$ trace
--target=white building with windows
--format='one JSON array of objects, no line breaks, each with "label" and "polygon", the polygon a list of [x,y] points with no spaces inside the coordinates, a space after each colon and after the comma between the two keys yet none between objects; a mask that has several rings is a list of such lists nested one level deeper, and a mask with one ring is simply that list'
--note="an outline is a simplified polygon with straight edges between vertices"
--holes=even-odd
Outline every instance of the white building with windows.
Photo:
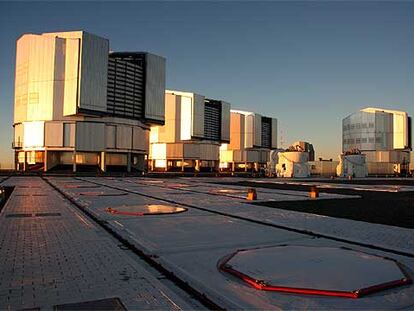
[{"label": "white building with windows", "polygon": [[187,92],[172,90],[167,90],[165,96],[165,126],[154,126],[151,128],[149,166],[152,171],[183,171],[196,172],[205,171],[209,172],[214,171],[218,171],[219,165],[219,150],[221,143],[229,142],[230,138],[230,104],[220,100],[209,99],[204,96],[191,92]]},{"label": "white building with windows", "polygon": [[384,174],[403,173],[408,170],[410,159],[410,152],[412,147],[411,136],[411,119],[406,112],[379,108],[365,108],[343,119],[342,124],[343,129],[342,148],[343,153],[350,152],[357,149],[366,155],[366,159],[368,170],[368,174]]},{"label": "white building with windows", "polygon": [[263,116],[257,113],[238,110],[231,110],[230,123],[230,142],[222,144],[220,151],[220,166],[223,171],[242,172],[254,171],[257,172],[261,169],[265,169],[270,159],[270,151],[277,148],[277,119],[271,117]]},{"label": "white building with windows", "polygon": [[35,34],[25,34],[17,40],[14,115],[14,134],[13,147],[15,151],[15,164],[17,170],[48,170],[58,166],[68,166],[75,171],[83,167],[93,166],[104,171],[109,167],[124,168],[129,171],[134,170],[142,171],[145,167],[145,159],[149,151],[149,134],[151,124],[164,124],[165,59],[159,56],[141,52],[121,52],[109,53],[109,40],[82,31]]}]

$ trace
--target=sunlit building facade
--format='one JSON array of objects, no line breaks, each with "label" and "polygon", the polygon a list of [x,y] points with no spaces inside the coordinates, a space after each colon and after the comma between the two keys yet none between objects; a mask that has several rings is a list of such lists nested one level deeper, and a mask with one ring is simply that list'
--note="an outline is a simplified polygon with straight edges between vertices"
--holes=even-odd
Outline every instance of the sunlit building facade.
[{"label": "sunlit building facade", "polygon": [[16,60],[14,118],[14,134],[13,147],[15,151],[15,162],[17,170],[41,169],[46,171],[58,166],[70,166],[75,172],[78,168],[91,166],[98,167],[103,171],[110,167],[124,168],[129,171],[134,170],[144,170],[149,148],[149,133],[151,124],[164,124],[165,58],[147,53],[109,53],[109,40],[81,31],[35,34],[26,34],[17,39]]},{"label": "sunlit building facade", "polygon": [[219,171],[219,150],[221,143],[229,142],[230,138],[230,104],[220,100],[210,99],[196,93],[171,90],[167,90],[165,96],[165,126],[155,126],[151,127],[150,144],[149,168],[154,171],[211,172]]},{"label": "sunlit building facade", "polygon": [[368,170],[368,174],[384,174],[403,173],[408,170],[410,159],[410,152],[412,148],[411,129],[411,119],[406,112],[379,108],[365,108],[343,119],[342,124],[343,129],[342,148],[343,153],[350,152],[354,150],[358,150],[365,154]]},{"label": "sunlit building facade", "polygon": [[223,171],[258,171],[266,166],[269,161],[270,150],[277,148],[277,119],[260,115],[256,113],[237,110],[231,110],[230,125],[230,142],[222,144],[220,151],[220,166]]}]

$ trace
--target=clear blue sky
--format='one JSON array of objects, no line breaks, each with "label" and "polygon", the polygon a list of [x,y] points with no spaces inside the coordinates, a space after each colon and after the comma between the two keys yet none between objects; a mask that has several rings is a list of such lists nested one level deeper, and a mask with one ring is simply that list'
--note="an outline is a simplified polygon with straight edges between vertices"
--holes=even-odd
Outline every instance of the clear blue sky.
[{"label": "clear blue sky", "polygon": [[260,2],[169,2],[162,2],[0,2],[0,163],[11,162],[13,88],[15,53],[15,41],[21,34],[82,29],[109,39],[112,51],[145,50],[167,57],[167,88],[193,91],[230,102],[234,108],[247,109],[279,118],[279,129],[283,134],[284,148],[297,139],[308,140],[314,144],[317,156],[336,158],[341,149],[341,118],[368,105],[403,110],[414,116],[414,2]]}]

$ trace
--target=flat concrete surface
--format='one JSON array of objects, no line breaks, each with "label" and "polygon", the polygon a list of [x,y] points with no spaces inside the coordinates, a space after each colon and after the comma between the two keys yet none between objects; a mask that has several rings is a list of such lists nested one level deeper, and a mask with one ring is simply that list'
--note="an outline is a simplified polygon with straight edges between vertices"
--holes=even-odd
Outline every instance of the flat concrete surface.
[{"label": "flat concrete surface", "polygon": [[[318,232],[328,232],[339,237],[353,238],[384,245],[413,250],[412,242],[408,246],[404,245],[404,239],[413,237],[411,230],[404,231],[398,228],[319,216],[296,213],[249,204],[242,197],[216,194],[223,186],[207,184],[208,179],[191,178],[172,180],[133,178],[82,178],[78,179],[57,177],[49,177],[51,182],[99,218],[108,222],[111,227],[138,247],[153,255],[156,260],[218,304],[228,309],[238,308],[247,309],[376,309],[411,309],[414,305],[414,286],[408,286],[388,290],[358,299],[353,299],[297,295],[259,291],[245,284],[236,278],[220,272],[217,266],[221,258],[238,250],[276,246],[286,244],[311,246],[338,247],[350,245],[326,239],[317,239],[305,234],[296,233],[263,225],[262,223],[282,224],[301,229],[312,229]],[[178,206],[182,205],[189,210],[180,214],[145,216],[112,215],[105,210],[109,207],[140,204],[164,204],[167,202]],[[94,191],[101,191],[109,194],[115,191],[123,191],[129,194],[120,196],[81,196],[82,189],[66,187],[69,183],[78,183],[82,185],[99,185]],[[268,190],[263,196],[268,195],[267,199],[281,199],[287,196],[291,199],[309,200],[302,191],[276,191]],[[357,247],[361,251],[394,258],[407,266],[409,271],[414,271],[414,260],[408,257]],[[362,237],[352,233],[356,229],[370,232]],[[237,190],[243,189],[247,191],[247,187],[229,186],[225,188]],[[394,239],[398,240],[396,245],[389,245]],[[388,238],[387,233],[393,233]],[[341,196],[346,200],[348,196]]]},{"label": "flat concrete surface", "polygon": [[[207,186],[210,191],[224,189],[244,190],[247,194],[248,186],[219,185],[209,183],[216,180],[224,180],[231,181],[231,178],[181,178],[174,180],[169,180],[137,178],[108,179],[98,178],[88,178],[78,182],[90,181],[117,187],[130,191],[187,204],[192,204],[213,211],[222,212],[272,224],[290,227],[303,230],[307,230],[317,233],[379,246],[414,253],[414,230],[410,229],[352,220],[325,216],[316,214],[293,211],[251,204],[245,199],[207,193],[200,193],[190,192],[189,189],[202,189]],[[286,194],[300,201],[308,192],[302,191],[257,188],[259,199],[263,191],[269,191],[270,199],[280,199],[283,204]],[[171,183],[192,185],[181,189],[175,189],[165,185]],[[100,204],[109,205],[110,201],[99,200]],[[343,196],[345,203],[349,197]],[[233,178],[237,180],[247,180],[240,178]],[[306,197],[307,202],[312,201]],[[373,191],[377,186],[372,186]],[[72,188],[70,193],[75,193]],[[89,204],[90,200],[85,202]]]},{"label": "flat concrete surface", "polygon": [[[56,305],[75,303],[113,298],[118,298],[128,310],[146,309],[169,310],[194,309],[196,305],[191,303],[190,299],[186,302],[157,278],[161,275],[155,275],[129,251],[122,249],[117,241],[79,212],[42,180],[36,177],[14,177],[7,180],[6,185],[14,185],[15,189],[0,215],[0,310],[13,310],[29,308],[51,309]],[[21,214],[31,215],[22,218]]]}]

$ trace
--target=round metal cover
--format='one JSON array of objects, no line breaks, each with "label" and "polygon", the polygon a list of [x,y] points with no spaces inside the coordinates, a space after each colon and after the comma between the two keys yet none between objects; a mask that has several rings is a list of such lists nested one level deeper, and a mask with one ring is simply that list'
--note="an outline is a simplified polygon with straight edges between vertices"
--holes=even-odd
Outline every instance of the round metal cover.
[{"label": "round metal cover", "polygon": [[154,204],[150,204],[146,205],[141,205],[121,206],[114,208],[107,208],[106,211],[112,214],[132,216],[158,215],[182,213],[188,210],[187,208],[170,205]]},{"label": "round metal cover", "polygon": [[401,264],[395,260],[345,248],[300,246],[294,245],[286,245],[274,247],[239,251],[228,256],[221,261],[219,268],[239,278],[257,289],[264,290],[286,292],[300,294],[309,294],[355,298],[390,288],[412,283],[410,277]]}]

